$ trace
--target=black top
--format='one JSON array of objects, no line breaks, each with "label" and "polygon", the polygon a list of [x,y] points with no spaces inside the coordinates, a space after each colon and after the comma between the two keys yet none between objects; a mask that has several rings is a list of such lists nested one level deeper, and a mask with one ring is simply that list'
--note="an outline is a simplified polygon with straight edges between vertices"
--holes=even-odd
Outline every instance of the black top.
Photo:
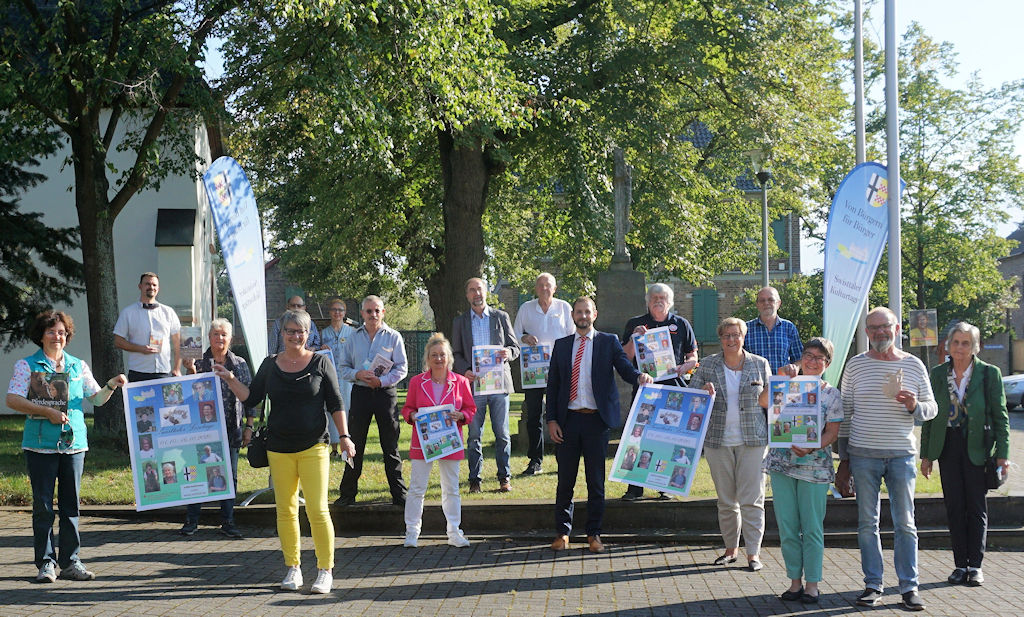
[{"label": "black top", "polygon": [[336,372],[325,356],[315,353],[306,367],[297,372],[284,372],[276,363],[276,355],[268,357],[262,363],[250,386],[250,396],[242,403],[247,407],[254,407],[266,396],[270,397],[271,411],[268,416],[269,436],[267,446],[268,451],[288,453],[301,452],[324,440],[327,432],[325,408],[332,412],[344,409],[338,385]]},{"label": "black top", "polygon": [[[649,312],[644,314],[630,318],[626,324],[621,340],[623,347],[631,341],[633,332],[637,326],[642,325],[649,329],[664,327],[669,327],[676,365],[682,364],[686,355],[697,350],[697,343],[695,334],[688,320],[676,314],[670,312],[665,321],[657,321]],[[662,382],[670,385],[685,386],[684,382],[677,378],[669,381]],[[634,396],[639,387],[634,386]]]}]

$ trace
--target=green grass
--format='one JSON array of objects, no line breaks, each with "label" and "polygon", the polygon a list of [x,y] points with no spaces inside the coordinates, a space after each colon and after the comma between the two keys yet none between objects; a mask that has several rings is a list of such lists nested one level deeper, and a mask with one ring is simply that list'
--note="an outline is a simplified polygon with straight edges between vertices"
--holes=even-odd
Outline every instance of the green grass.
[{"label": "green grass", "polygon": [[[517,476],[528,464],[524,448],[516,447],[515,439],[523,396],[514,393],[511,406],[510,427],[513,437],[513,449],[511,461],[513,492],[498,494],[492,432],[487,418],[484,429],[483,493],[470,495],[464,490],[468,480],[468,466],[463,462],[460,480],[464,488],[462,499],[470,501],[484,499],[531,499],[554,500],[556,485],[555,460],[550,452],[545,455],[544,474],[530,477]],[[81,499],[83,504],[134,504],[134,498],[126,444],[119,440],[99,438],[92,431],[92,416],[86,419],[90,430],[90,449],[86,456],[85,470],[82,482]],[[27,505],[31,503],[31,490],[25,470],[24,457],[20,448],[24,416],[13,416],[0,416],[0,505]],[[375,501],[389,502],[390,498],[375,425],[371,425],[360,485],[359,502]],[[242,450],[239,468],[239,499],[267,485],[268,470],[250,468]],[[706,461],[701,459],[691,490],[693,497],[713,497],[715,492]],[[942,492],[937,470],[929,481],[918,476],[917,489],[918,494]],[[336,496],[344,465],[338,459],[332,459],[330,483],[332,500]],[[438,467],[433,466],[426,499],[440,501]],[[399,448],[404,460],[409,449],[411,430],[403,425]],[[615,482],[607,482],[608,498],[618,498],[626,487]],[[581,463],[577,483],[577,496],[585,495],[585,481]],[[256,499],[257,503],[272,503],[274,497],[269,492]],[[407,480],[410,472],[408,460],[404,461],[403,475]],[[611,459],[606,462],[606,478],[610,473]],[[398,405],[404,403],[404,392],[400,392]]]}]

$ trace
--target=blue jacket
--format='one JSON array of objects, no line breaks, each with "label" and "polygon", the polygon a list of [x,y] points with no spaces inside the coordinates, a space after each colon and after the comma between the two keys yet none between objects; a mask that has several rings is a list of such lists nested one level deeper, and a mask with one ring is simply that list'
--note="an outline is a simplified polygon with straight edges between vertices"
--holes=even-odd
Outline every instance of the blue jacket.
[{"label": "blue jacket", "polygon": [[[619,393],[614,379],[613,368],[628,383],[635,385],[640,373],[626,355],[617,337],[609,333],[596,332],[593,345],[591,371],[592,386],[599,414],[607,427],[618,427],[620,419]],[[555,421],[563,428],[568,414],[569,394],[572,370],[572,350],[575,334],[557,340],[554,344],[549,369],[546,392],[547,396],[546,422]]]},{"label": "blue jacket", "polygon": [[[67,414],[70,424],[74,431],[74,442],[68,451],[88,449],[85,420],[82,404],[84,391],[82,375],[85,365],[83,361],[64,352],[64,372],[68,374],[68,407]],[[61,425],[52,424],[47,418],[26,417],[23,435],[22,449],[27,449],[56,451],[61,431]],[[31,372],[55,373],[53,365],[41,349],[25,359]]]}]

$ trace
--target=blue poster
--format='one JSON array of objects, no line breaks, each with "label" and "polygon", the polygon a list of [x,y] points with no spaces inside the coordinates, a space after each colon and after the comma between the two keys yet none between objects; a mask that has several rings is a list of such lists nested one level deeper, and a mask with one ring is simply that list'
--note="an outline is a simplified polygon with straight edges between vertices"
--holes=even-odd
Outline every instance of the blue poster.
[{"label": "blue poster", "polygon": [[[866,162],[856,166],[844,179],[836,192],[830,212],[825,243],[824,285],[823,296],[823,336],[832,341],[835,347],[834,359],[823,377],[829,383],[838,383],[857,325],[862,307],[868,294],[888,237],[888,184],[886,167],[876,162]],[[901,189],[906,187],[901,181]]]},{"label": "blue poster", "polygon": [[241,326],[251,359],[251,366],[259,368],[268,351],[263,242],[259,215],[252,189],[244,172],[237,162],[229,157],[219,157],[203,176],[208,200],[212,211]]},{"label": "blue poster", "polygon": [[715,397],[704,390],[656,384],[644,384],[639,390],[624,426],[622,435],[612,466],[610,480],[647,487],[667,493],[684,496],[689,494],[700,457]]},{"label": "blue poster", "polygon": [[220,380],[210,372],[131,383],[123,387],[124,408],[137,511],[234,498],[230,453],[223,413]]}]

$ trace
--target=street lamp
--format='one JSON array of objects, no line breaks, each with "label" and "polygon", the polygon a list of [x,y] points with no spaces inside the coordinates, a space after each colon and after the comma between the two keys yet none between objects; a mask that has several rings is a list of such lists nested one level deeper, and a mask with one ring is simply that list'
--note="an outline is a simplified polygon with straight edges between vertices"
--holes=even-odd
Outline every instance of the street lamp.
[{"label": "street lamp", "polygon": [[768,210],[767,187],[768,183],[771,178],[771,173],[763,166],[764,150],[749,150],[745,153],[750,159],[756,178],[761,187],[762,207],[762,252],[761,257],[762,287],[769,287],[768,242],[768,233],[769,229]]}]

